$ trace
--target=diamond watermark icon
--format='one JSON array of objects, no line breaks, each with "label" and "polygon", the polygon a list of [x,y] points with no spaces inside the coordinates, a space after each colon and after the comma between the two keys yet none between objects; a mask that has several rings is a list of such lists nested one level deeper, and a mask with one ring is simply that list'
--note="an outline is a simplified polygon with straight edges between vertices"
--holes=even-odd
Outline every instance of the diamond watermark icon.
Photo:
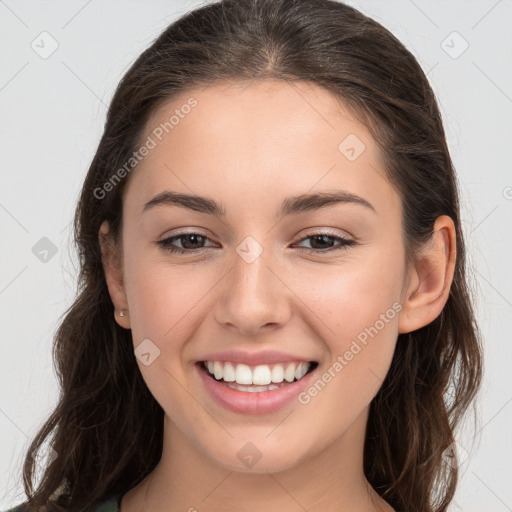
[{"label": "diamond watermark icon", "polygon": [[57,459],[58,455],[57,451],[54,450],[53,447],[45,443],[40,448],[33,451],[31,455],[37,466],[44,470],[48,467]]},{"label": "diamond watermark icon", "polygon": [[247,468],[251,468],[261,459],[262,455],[261,451],[251,442],[247,442],[237,453],[238,458]]},{"label": "diamond watermark icon", "polygon": [[32,248],[32,252],[42,263],[46,263],[50,261],[57,252],[57,248],[53,242],[46,237],[42,237]]},{"label": "diamond watermark icon", "polygon": [[465,38],[457,31],[452,31],[441,43],[441,48],[453,59],[457,59],[466,51],[469,46],[469,44]]},{"label": "diamond watermark icon", "polygon": [[364,144],[361,139],[354,134],[349,134],[338,146],[338,150],[350,161],[354,161],[364,152],[366,148]]},{"label": "diamond watermark icon", "polygon": [[47,59],[58,49],[59,45],[56,39],[50,34],[46,31],[42,31],[31,43],[31,48],[43,59]]},{"label": "diamond watermark icon", "polygon": [[453,442],[443,451],[442,456],[444,462],[453,468],[457,467],[464,463],[469,457],[469,453],[459,444],[457,442]]},{"label": "diamond watermark icon", "polygon": [[262,246],[252,237],[248,236],[237,246],[236,251],[247,263],[252,263],[262,254],[263,250]]},{"label": "diamond watermark icon", "polygon": [[136,348],[134,352],[139,361],[146,366],[151,365],[160,355],[160,349],[149,339],[144,339]]}]

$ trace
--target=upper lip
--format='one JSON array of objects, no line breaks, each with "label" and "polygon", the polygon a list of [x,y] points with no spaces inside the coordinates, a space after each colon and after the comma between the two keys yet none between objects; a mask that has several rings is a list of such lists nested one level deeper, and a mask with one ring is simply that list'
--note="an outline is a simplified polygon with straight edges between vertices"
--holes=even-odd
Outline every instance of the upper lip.
[{"label": "upper lip", "polygon": [[238,350],[227,350],[229,351],[216,352],[205,355],[200,361],[216,361],[223,362],[227,361],[245,364],[249,366],[253,366],[279,363],[284,362],[309,362],[315,360],[311,358],[305,358],[300,356],[278,351],[267,351],[249,352]]}]

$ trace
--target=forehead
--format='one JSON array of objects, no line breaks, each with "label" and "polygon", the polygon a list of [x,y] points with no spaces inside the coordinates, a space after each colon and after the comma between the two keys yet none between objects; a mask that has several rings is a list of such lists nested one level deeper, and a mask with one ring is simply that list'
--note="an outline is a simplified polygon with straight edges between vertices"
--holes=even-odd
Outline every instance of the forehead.
[{"label": "forehead", "polygon": [[289,83],[278,79],[214,85],[189,90],[158,108],[148,121],[140,140],[145,141],[151,139],[153,148],[140,162],[130,178],[127,195],[137,196],[137,207],[166,188],[199,194],[222,195],[226,202],[240,203],[241,198],[261,198],[261,204],[285,195],[303,193],[313,189],[343,188],[355,194],[371,196],[384,208],[388,202],[396,202],[398,196],[384,174],[379,149],[366,127],[352,115],[341,100],[322,87],[305,81]]}]

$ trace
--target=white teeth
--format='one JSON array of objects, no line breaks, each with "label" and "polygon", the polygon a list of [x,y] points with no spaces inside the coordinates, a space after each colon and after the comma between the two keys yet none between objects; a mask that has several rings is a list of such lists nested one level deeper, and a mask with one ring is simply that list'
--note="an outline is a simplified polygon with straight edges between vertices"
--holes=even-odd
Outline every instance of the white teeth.
[{"label": "white teeth", "polygon": [[272,383],[277,384],[285,382],[292,383],[295,379],[299,380],[307,373],[310,367],[310,363],[306,362],[294,362],[270,365],[260,365],[253,367],[243,364],[239,364],[230,362],[208,361],[204,363],[210,374],[214,375],[217,380],[223,380],[226,382],[233,382],[233,384],[267,386]]},{"label": "white teeth", "polygon": [[260,365],[255,368],[252,375],[252,384],[263,385],[269,385],[272,381],[270,368],[265,365]]},{"label": "white teeth", "polygon": [[231,388],[239,391],[250,392],[260,392],[271,391],[277,389],[278,389],[283,386],[283,384],[279,385],[275,384],[273,384],[266,386],[246,386],[230,383],[226,385]]},{"label": "white teeth", "polygon": [[281,383],[284,379],[284,370],[282,365],[278,364],[273,367],[271,374],[271,378],[272,382],[277,383]]},{"label": "white teeth", "polygon": [[223,375],[223,367],[221,363],[216,361],[213,366],[214,370],[214,374],[216,379],[221,379]]},{"label": "white teeth", "polygon": [[289,382],[293,381],[295,377],[295,369],[296,367],[294,363],[289,363],[284,372],[284,379]]},{"label": "white teeth", "polygon": [[309,366],[305,363],[300,363],[295,371],[295,377],[298,381],[299,380],[307,373]]},{"label": "white teeth", "polygon": [[229,382],[234,382],[236,378],[236,374],[235,367],[229,362],[225,362],[227,363],[224,363],[223,373],[222,377],[224,381]]},{"label": "white teeth", "polygon": [[235,381],[239,384],[244,384],[248,385],[252,384],[252,373],[250,367],[246,365],[242,364],[238,364],[236,368]]}]

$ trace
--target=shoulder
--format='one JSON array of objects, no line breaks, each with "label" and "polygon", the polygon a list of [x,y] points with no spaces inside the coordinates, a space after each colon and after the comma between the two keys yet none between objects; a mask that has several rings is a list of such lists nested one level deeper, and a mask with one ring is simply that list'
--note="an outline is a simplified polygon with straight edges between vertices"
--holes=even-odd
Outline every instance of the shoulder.
[{"label": "shoulder", "polygon": [[[90,512],[119,512],[120,495],[116,495],[116,496],[104,501],[93,508]],[[9,509],[3,512],[29,512],[29,510],[25,503],[21,503],[23,504],[18,505],[13,508]]]}]

